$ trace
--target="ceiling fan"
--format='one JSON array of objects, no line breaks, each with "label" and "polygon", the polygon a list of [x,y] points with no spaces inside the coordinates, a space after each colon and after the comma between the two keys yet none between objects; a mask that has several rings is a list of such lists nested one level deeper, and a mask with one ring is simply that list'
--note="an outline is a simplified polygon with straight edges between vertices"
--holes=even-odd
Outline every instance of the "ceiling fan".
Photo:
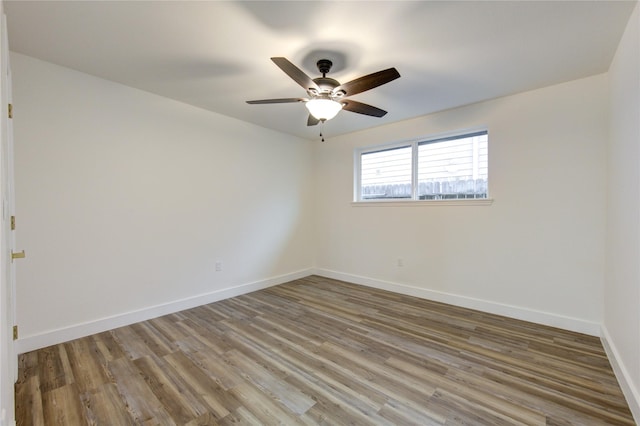
[{"label": "ceiling fan", "polygon": [[271,60],[290,77],[307,91],[309,98],[288,98],[257,100],[247,101],[248,104],[294,103],[303,102],[310,113],[307,122],[307,126],[313,126],[335,117],[341,109],[352,112],[377,117],[383,117],[387,112],[376,107],[346,98],[387,83],[400,77],[398,71],[394,68],[385,69],[356,79],[343,84],[332,78],[326,77],[333,64],[329,59],[322,59],[317,62],[318,69],[322,76],[312,79],[287,59],[283,57],[272,57]]}]

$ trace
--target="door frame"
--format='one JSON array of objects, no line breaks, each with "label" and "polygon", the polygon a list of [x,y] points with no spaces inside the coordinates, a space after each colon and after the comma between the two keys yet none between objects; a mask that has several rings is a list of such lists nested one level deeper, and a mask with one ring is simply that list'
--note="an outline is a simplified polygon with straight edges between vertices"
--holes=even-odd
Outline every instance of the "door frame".
[{"label": "door frame", "polygon": [[4,13],[2,1],[0,4],[0,135],[0,197],[1,201],[0,224],[0,382],[0,422],[2,426],[15,425],[15,390],[14,386],[18,375],[18,364],[15,350],[13,329],[16,323],[15,312],[16,299],[15,272],[15,265],[12,259],[12,254],[15,248],[15,234],[11,224],[11,219],[14,215],[13,148],[13,130],[9,111],[11,100],[11,76],[9,62],[9,54],[6,17]]}]

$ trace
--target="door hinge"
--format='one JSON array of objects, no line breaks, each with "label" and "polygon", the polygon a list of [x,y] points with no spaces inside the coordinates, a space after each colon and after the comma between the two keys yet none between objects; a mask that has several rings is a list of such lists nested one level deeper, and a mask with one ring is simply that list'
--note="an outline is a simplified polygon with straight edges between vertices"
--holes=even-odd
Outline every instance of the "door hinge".
[{"label": "door hinge", "polygon": [[19,326],[15,325],[13,327],[13,340],[17,340],[18,338],[18,327]]},{"label": "door hinge", "polygon": [[15,230],[16,229],[16,225],[15,216],[12,215],[10,219],[10,224],[11,230]]},{"label": "door hinge", "polygon": [[8,118],[12,119],[13,117],[13,107],[11,103],[9,103],[8,106]]}]

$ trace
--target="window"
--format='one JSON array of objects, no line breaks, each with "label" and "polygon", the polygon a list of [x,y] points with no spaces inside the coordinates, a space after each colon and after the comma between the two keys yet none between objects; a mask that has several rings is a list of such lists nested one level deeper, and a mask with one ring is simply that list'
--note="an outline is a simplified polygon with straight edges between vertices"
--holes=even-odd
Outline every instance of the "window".
[{"label": "window", "polygon": [[486,199],[488,195],[487,189],[488,171],[488,132],[484,130],[476,132],[409,142],[402,142],[379,147],[364,148],[356,151],[356,201],[381,200],[435,200],[458,199]]}]

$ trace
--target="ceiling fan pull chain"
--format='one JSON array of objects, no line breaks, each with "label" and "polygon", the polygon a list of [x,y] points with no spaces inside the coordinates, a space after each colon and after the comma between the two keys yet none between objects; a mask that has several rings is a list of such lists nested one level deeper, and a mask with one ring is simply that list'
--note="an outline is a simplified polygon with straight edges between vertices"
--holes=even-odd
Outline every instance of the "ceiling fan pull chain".
[{"label": "ceiling fan pull chain", "polygon": [[320,136],[321,140],[321,142],[325,142],[325,140],[323,135],[323,131],[324,121],[326,120],[321,120],[320,124],[321,128],[319,136]]}]

